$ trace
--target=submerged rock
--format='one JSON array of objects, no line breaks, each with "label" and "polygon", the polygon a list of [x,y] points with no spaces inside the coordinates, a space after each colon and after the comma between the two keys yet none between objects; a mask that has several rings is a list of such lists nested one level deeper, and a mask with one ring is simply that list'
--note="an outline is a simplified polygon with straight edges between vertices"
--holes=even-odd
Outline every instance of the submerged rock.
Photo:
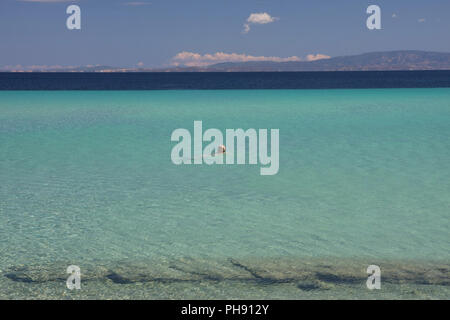
[{"label": "submerged rock", "polygon": [[328,290],[334,288],[334,285],[317,280],[305,280],[307,281],[302,281],[297,284],[297,288],[298,288],[304,291],[319,290]]}]

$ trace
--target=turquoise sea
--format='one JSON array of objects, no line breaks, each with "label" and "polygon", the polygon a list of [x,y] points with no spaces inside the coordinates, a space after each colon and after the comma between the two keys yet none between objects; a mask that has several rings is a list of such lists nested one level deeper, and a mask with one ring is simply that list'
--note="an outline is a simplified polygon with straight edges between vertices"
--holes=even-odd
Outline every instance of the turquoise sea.
[{"label": "turquoise sea", "polygon": [[[0,299],[318,299],[381,299],[450,299],[450,88],[424,89],[250,90],[95,91],[0,91]],[[193,131],[194,120],[202,120],[204,128],[280,129],[280,170],[275,176],[260,176],[260,165],[174,165],[171,160],[171,132],[179,127]],[[366,286],[368,265],[378,265],[381,270],[381,290],[369,290]],[[81,268],[81,290],[68,290],[66,269],[71,264]]]}]

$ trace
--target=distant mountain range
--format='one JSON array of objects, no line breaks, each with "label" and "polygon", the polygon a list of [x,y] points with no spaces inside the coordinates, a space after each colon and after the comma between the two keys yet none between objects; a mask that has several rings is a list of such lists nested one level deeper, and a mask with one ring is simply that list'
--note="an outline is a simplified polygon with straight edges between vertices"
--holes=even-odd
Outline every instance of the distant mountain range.
[{"label": "distant mountain range", "polygon": [[246,62],[228,62],[210,65],[205,67],[175,67],[150,69],[138,68],[121,68],[105,66],[97,66],[45,69],[33,69],[33,71],[56,72],[283,72],[306,71],[379,71],[402,70],[450,70],[450,53],[429,52],[423,51],[403,50],[405,51],[376,52],[311,61],[272,62],[270,61]]},{"label": "distant mountain range", "polygon": [[271,62],[267,61],[257,62],[235,62],[214,64],[206,67],[176,68],[172,68],[164,69],[164,71],[196,71],[239,72],[264,71],[277,71],[281,72],[292,71],[367,71],[402,70],[450,70],[450,53],[445,53],[418,51],[392,51],[390,52],[376,52],[350,56],[344,56],[312,61]]}]

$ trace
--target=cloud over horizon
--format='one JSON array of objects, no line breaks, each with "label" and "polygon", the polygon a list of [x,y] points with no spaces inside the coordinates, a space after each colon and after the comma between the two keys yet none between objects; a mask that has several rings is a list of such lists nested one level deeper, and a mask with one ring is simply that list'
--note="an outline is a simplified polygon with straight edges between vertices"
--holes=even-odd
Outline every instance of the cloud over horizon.
[{"label": "cloud over horizon", "polygon": [[[24,66],[19,64],[17,65],[8,65],[1,67],[0,66],[0,70],[5,71],[35,71],[44,70],[42,71],[51,70],[64,69],[71,68],[75,68],[74,66],[70,66],[52,65],[34,65]],[[35,2],[37,1],[32,1]]]},{"label": "cloud over horizon", "polygon": [[306,61],[313,61],[325,59],[330,59],[331,57],[327,55],[321,54],[308,54],[306,57]]},{"label": "cloud over horizon", "polygon": [[284,57],[270,56],[254,56],[245,54],[231,53],[218,52],[211,54],[202,54],[184,51],[179,53],[172,58],[172,65],[177,66],[202,67],[225,62],[241,62],[264,61],[278,62],[301,61],[312,61],[331,58],[330,56],[319,54],[308,54],[305,59],[303,59],[297,56]]}]

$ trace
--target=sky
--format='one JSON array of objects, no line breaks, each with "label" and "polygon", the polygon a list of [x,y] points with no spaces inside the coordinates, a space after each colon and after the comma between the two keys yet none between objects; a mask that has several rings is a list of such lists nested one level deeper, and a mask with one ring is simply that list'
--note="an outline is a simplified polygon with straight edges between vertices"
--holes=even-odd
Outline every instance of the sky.
[{"label": "sky", "polygon": [[[450,52],[450,0],[314,0],[106,0],[0,0],[0,68],[31,68],[38,66],[71,66],[104,65],[119,67],[137,67],[150,68],[183,65],[205,65],[226,61],[293,61],[310,60],[377,51],[404,50],[421,50],[443,52]],[[81,30],[69,30],[66,25],[67,17],[66,8],[74,3],[81,8]],[[366,10],[369,5],[378,5],[381,10],[381,30],[369,30],[366,26],[367,15]]]}]

